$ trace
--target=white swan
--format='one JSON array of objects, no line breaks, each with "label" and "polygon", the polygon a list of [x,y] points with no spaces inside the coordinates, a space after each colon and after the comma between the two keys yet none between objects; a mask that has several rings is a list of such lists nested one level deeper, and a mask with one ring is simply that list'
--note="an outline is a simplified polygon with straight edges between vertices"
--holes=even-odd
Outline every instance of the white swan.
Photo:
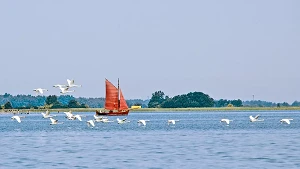
[{"label": "white swan", "polygon": [[108,117],[105,117],[101,116],[102,111],[100,110],[101,111],[96,111],[94,115],[94,117],[95,121],[100,122],[102,122],[102,118],[103,119]]},{"label": "white swan", "polygon": [[118,118],[117,119],[118,124],[129,123],[131,121],[127,121],[127,118],[125,118],[121,120]]},{"label": "white swan", "polygon": [[281,123],[285,123],[290,124],[290,121],[294,119],[281,119],[280,121]]},{"label": "white swan", "polygon": [[82,117],[81,119],[82,116],[80,115],[76,115],[74,116],[76,120],[77,119],[80,121],[82,121]]},{"label": "white swan", "polygon": [[232,121],[234,120],[225,119],[221,119],[220,122],[225,122],[227,125]]},{"label": "white swan", "polygon": [[257,119],[261,116],[259,114],[254,117],[252,116],[249,116],[250,120],[250,122],[253,122],[264,121],[264,119]]},{"label": "white swan", "polygon": [[[104,118],[101,120],[96,122],[108,123],[111,122],[115,122],[113,121],[109,121],[109,119],[108,118]],[[131,121],[126,121],[129,122]]]},{"label": "white swan", "polygon": [[67,83],[69,84],[66,86],[71,88],[72,87],[81,87],[81,85],[76,85],[74,84],[74,80],[71,80],[67,79]]},{"label": "white swan", "polygon": [[24,118],[26,118],[24,116],[20,116],[14,115],[16,116],[12,116],[11,119],[14,120],[15,120],[19,123],[21,123],[21,117]]},{"label": "white swan", "polygon": [[93,126],[91,127],[95,127],[94,120],[88,120],[87,123],[88,127]]},{"label": "white swan", "polygon": [[63,112],[66,114],[66,118],[69,120],[74,120],[79,119],[77,120],[82,121],[82,117],[86,117],[81,115],[76,114],[78,115],[74,115],[73,116],[72,111],[68,111],[70,112]]},{"label": "white swan", "polygon": [[40,113],[43,115],[43,118],[47,118],[54,117],[56,115],[51,116],[53,115],[50,115],[50,113],[47,109],[46,113],[42,113],[44,112]]},{"label": "white swan", "polygon": [[177,122],[180,120],[168,120],[167,123],[168,121],[168,125],[172,123],[174,126],[175,122]]},{"label": "white swan", "polygon": [[58,88],[62,91],[59,93],[64,94],[74,92],[76,91],[74,90],[69,90],[69,87],[60,87]]},{"label": "white swan", "polygon": [[34,91],[38,94],[43,94],[45,90],[46,91],[49,91],[47,89],[37,88],[38,89],[33,89],[33,91]]},{"label": "white swan", "polygon": [[54,118],[50,117],[50,121],[51,121],[50,125],[63,124],[63,122],[60,123],[59,124],[57,119],[52,119]]},{"label": "white swan", "polygon": [[70,120],[74,120],[74,114],[73,116],[72,111],[68,111],[70,112],[64,112],[66,116],[66,118]]},{"label": "white swan", "polygon": [[94,115],[94,120],[97,122],[102,122],[103,119],[107,119],[107,117],[99,116]]},{"label": "white swan", "polygon": [[104,122],[102,123],[115,122],[113,121],[108,121],[110,120],[106,117],[101,116],[97,116],[95,113],[94,117],[94,121],[97,122]]},{"label": "white swan", "polygon": [[58,88],[62,88],[66,87],[66,85],[56,84],[57,85],[53,85],[53,87]]},{"label": "white swan", "polygon": [[146,126],[146,122],[149,122],[149,120],[138,120],[139,121],[136,123],[140,124],[144,124],[142,125]]}]

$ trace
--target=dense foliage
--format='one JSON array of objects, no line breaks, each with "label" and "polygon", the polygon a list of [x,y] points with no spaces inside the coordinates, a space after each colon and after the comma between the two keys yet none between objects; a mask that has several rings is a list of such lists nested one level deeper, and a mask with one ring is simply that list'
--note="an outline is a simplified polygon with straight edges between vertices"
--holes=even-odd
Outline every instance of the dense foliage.
[{"label": "dense foliage", "polygon": [[243,105],[242,101],[240,99],[236,100],[229,100],[225,99],[221,99],[219,100],[215,100],[215,107],[231,107],[231,105],[234,107],[242,107]]},{"label": "dense foliage", "polygon": [[[164,92],[160,91],[155,91],[152,95],[151,99],[149,100],[136,99],[126,100],[128,107],[135,105],[140,105],[144,108],[150,107],[151,108],[176,108],[199,107],[230,107],[228,106],[239,107],[243,106],[246,107],[281,107],[296,106],[300,106],[300,102],[294,101],[291,105],[286,102],[280,103],[276,103],[258,100],[246,101],[241,101],[240,99],[234,100],[221,99],[219,100],[214,100],[207,95],[201,92],[191,92],[187,94],[179,95],[172,98],[165,96]],[[105,102],[105,98],[86,98],[82,97],[76,98],[70,95],[62,95],[58,96],[54,95],[44,96],[19,95],[13,96],[7,93],[3,94],[5,95],[0,95],[0,102],[1,108],[11,109],[12,108],[18,109],[43,108],[84,108],[88,107],[93,108],[100,108],[104,107]]]},{"label": "dense foliage", "polygon": [[[7,93],[3,94],[5,95],[0,95],[0,104],[4,109],[4,104],[5,104],[10,101],[11,106],[12,107],[8,109],[14,108],[16,109],[45,108],[84,108],[88,107],[95,108],[99,108],[104,107],[105,102],[105,98],[84,98],[82,97],[76,98],[70,95],[66,95],[56,96],[57,95],[41,96],[21,95],[13,96]],[[127,103],[130,108],[133,105],[140,105],[143,107],[147,107],[149,100],[134,99],[132,100],[126,100]]]},{"label": "dense foliage", "polygon": [[4,109],[12,109],[13,108],[10,102],[6,102],[4,105]]},{"label": "dense foliage", "polygon": [[214,100],[208,95],[201,92],[191,92],[187,94],[179,95],[175,96],[172,98],[171,98],[167,96],[165,98],[164,92],[160,91],[156,91],[156,92],[152,94],[152,97],[149,102],[148,107],[151,108],[160,108],[158,107],[165,108],[179,108],[198,107],[213,107],[214,105]]},{"label": "dense foliage", "polygon": [[165,96],[164,92],[160,91],[155,91],[157,92],[153,93],[151,98],[148,104],[148,107],[151,108],[156,108],[161,107],[161,105],[165,100]]}]

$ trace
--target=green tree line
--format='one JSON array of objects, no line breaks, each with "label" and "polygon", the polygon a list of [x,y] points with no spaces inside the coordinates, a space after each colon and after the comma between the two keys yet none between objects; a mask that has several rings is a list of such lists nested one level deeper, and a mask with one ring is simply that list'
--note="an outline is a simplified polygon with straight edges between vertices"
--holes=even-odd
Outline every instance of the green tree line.
[{"label": "green tree line", "polygon": [[153,93],[148,105],[149,108],[179,108],[198,107],[213,107],[214,105],[214,100],[208,95],[201,92],[191,92],[187,94],[179,95],[175,96],[172,98],[168,96],[165,96],[164,92],[160,91],[157,91]]},{"label": "green tree line", "polygon": [[296,101],[294,101],[291,105],[286,102],[280,103],[276,103],[258,100],[246,101],[243,102],[241,99],[231,100],[223,99],[215,100],[208,95],[201,92],[191,92],[187,94],[178,95],[173,97],[166,96],[164,92],[162,91],[157,91],[153,93],[148,105],[149,108],[172,108],[205,107],[227,107],[231,106],[238,107],[246,106],[251,107],[277,107],[300,106],[300,102]]},{"label": "green tree line", "polygon": [[[43,107],[52,108],[69,108],[67,107],[74,108],[85,107],[96,108],[100,108],[104,107],[105,102],[105,98],[86,98],[82,97],[76,98],[70,95],[64,95],[58,96],[54,95],[46,96],[42,96],[22,95],[18,95],[14,96],[7,93],[3,94],[5,95],[0,95],[0,105],[2,105],[2,108],[10,109],[14,108],[15,109],[26,109],[35,108],[35,109]],[[149,100],[134,99],[126,100],[126,101],[129,107],[133,105],[140,105],[143,107],[147,107]]]}]

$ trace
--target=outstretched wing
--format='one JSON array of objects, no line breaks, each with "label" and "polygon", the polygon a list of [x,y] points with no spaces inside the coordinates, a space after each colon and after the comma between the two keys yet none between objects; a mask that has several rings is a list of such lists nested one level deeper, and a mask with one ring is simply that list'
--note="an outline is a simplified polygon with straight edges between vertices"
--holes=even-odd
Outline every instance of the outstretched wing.
[{"label": "outstretched wing", "polygon": [[46,114],[46,115],[50,115],[50,113],[47,109]]},{"label": "outstretched wing", "polygon": [[67,79],[68,86],[72,86],[74,84],[74,80]]},{"label": "outstretched wing", "polygon": [[140,122],[144,125],[146,125],[146,122],[143,120]]},{"label": "outstretched wing", "polygon": [[58,120],[51,118],[50,119],[52,123],[54,123],[58,121]]},{"label": "outstretched wing", "polygon": [[15,116],[15,118],[20,124],[21,122],[20,117],[19,116]]}]

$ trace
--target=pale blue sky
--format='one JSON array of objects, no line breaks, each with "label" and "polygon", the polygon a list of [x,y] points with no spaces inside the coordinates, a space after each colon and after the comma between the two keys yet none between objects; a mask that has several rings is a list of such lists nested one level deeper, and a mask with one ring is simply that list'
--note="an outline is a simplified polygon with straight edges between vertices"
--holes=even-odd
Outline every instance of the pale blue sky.
[{"label": "pale blue sky", "polygon": [[67,78],[73,79],[84,87],[76,89],[74,97],[105,97],[104,81],[106,77],[115,84],[119,78],[124,95],[127,100],[136,98],[147,99],[154,91],[161,90],[171,97],[177,95],[195,91],[201,91],[215,98],[251,100],[254,94],[256,99],[278,102],[300,100],[300,76],[299,72],[300,50],[300,1],[294,0],[229,0],[225,1],[177,0],[153,0],[149,1],[117,0],[108,1],[92,0],[88,1],[70,0],[43,1],[43,0],[0,1],[0,62],[1,68],[0,93],[23,94],[34,94],[32,89],[40,87],[50,89],[46,95],[59,93],[58,89],[53,89],[52,84],[65,83]]}]

